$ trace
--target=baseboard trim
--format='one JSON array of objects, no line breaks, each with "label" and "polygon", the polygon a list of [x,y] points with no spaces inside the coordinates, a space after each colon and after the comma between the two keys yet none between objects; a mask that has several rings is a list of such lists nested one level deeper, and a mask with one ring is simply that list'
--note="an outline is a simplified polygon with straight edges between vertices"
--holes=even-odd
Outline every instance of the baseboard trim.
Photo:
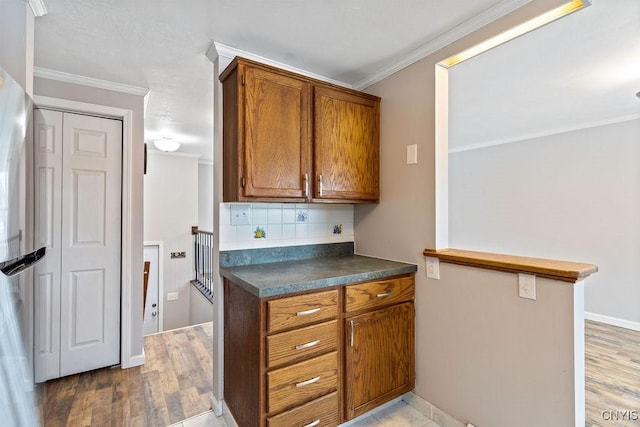
[{"label": "baseboard trim", "polygon": [[426,417],[438,424],[438,425],[450,427],[465,427],[469,425],[458,420],[448,414],[436,406],[419,396],[413,392],[405,394],[402,398],[403,401]]},{"label": "baseboard trim", "polygon": [[211,397],[211,404],[212,410],[217,417],[218,417],[222,416],[223,412],[223,402],[219,402],[216,398],[214,394],[211,394],[210,399]]},{"label": "baseboard trim", "polygon": [[222,413],[222,417],[227,425],[229,427],[239,427],[239,426],[231,413],[223,400],[223,401],[221,401],[219,405],[221,408]]},{"label": "baseboard trim", "polygon": [[585,312],[585,319],[607,324],[632,330],[636,331],[640,331],[640,323],[626,320],[604,315],[589,312]]}]

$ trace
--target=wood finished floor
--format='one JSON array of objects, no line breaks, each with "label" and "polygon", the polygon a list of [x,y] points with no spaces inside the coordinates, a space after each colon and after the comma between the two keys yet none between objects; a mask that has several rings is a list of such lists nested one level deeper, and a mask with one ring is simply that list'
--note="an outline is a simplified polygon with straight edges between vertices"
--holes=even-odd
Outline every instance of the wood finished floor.
[{"label": "wood finished floor", "polygon": [[144,366],[129,369],[107,368],[70,376],[47,382],[45,390],[44,423],[45,427],[70,426],[144,426],[154,427],[167,426],[211,409],[213,332],[212,322],[148,336],[144,340],[146,362]]},{"label": "wood finished floor", "polygon": [[[634,419],[640,417],[640,332],[635,331],[586,320],[585,327],[586,413],[586,426],[591,427],[640,426],[640,420]],[[635,416],[626,417],[622,411],[635,411]]]},{"label": "wood finished floor", "polygon": [[[212,357],[212,322],[201,325],[145,337],[146,365],[129,369],[103,369],[51,381],[46,384],[45,426],[166,426],[201,413],[210,409]],[[640,332],[633,331],[587,320],[585,327],[586,395],[586,427],[639,426],[640,421],[603,419],[603,411],[640,411]]]}]

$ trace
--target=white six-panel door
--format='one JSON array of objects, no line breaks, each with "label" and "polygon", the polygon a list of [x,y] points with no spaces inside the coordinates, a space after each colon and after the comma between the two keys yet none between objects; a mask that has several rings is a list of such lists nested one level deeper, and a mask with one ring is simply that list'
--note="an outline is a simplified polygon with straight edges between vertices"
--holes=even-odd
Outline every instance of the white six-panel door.
[{"label": "white six-panel door", "polygon": [[60,376],[60,316],[61,234],[62,154],[62,113],[44,110],[34,110],[34,149],[35,165],[34,169],[35,217],[35,228],[34,233],[35,247],[47,246],[45,258],[34,266],[34,375],[36,383]]},{"label": "white six-panel door", "polygon": [[[119,363],[120,357],[121,172],[122,132],[121,121],[60,112],[37,110],[35,115],[36,133],[36,172],[55,176],[51,181],[36,182],[36,217],[39,224],[47,224],[36,229],[36,236],[51,234],[56,248],[36,272],[36,283],[47,283],[37,288],[36,337],[36,358],[44,362],[43,366],[36,365],[36,374],[39,381],[94,369]],[[56,151],[55,155],[41,154],[39,148],[52,145],[40,139],[61,135],[61,150]],[[54,193],[52,200],[59,200],[59,208],[52,207],[47,198],[41,204],[43,188],[47,193]],[[48,159],[55,171],[47,172]],[[59,349],[56,367],[55,346]]]}]

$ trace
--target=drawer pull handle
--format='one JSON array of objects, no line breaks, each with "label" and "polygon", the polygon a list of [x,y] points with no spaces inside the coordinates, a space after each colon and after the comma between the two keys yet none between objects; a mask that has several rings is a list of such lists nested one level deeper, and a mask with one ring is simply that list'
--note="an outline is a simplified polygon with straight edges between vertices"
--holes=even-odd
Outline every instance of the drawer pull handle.
[{"label": "drawer pull handle", "polygon": [[316,419],[316,420],[310,423],[303,426],[301,427],[314,427],[320,424],[320,419]]},{"label": "drawer pull handle", "polygon": [[355,325],[353,320],[350,320],[350,346],[353,347],[354,343],[354,337],[355,329]]},{"label": "drawer pull handle", "polygon": [[394,293],[392,292],[387,292],[383,293],[377,294],[377,298],[382,298],[390,296]]},{"label": "drawer pull handle", "polygon": [[306,386],[317,382],[320,380],[320,376],[318,376],[299,383],[296,383],[296,387],[298,388]]},{"label": "drawer pull handle", "polygon": [[321,308],[317,307],[319,308],[316,308],[304,311],[300,311],[295,314],[298,316],[303,316],[313,314],[319,312]]},{"label": "drawer pull handle", "polygon": [[296,345],[295,348],[296,350],[300,350],[312,347],[318,345],[320,342],[320,340],[316,340],[314,341],[313,341],[303,344]]}]

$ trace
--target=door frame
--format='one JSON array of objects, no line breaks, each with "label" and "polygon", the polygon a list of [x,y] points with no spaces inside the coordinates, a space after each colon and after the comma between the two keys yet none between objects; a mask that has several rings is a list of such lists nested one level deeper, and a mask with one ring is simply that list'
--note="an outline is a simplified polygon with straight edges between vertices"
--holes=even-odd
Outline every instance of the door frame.
[{"label": "door frame", "polygon": [[133,291],[133,238],[132,234],[133,224],[133,217],[131,207],[133,203],[131,187],[134,166],[132,161],[133,137],[133,110],[36,95],[34,95],[34,107],[58,109],[73,112],[114,117],[122,120],[122,184],[121,259],[121,280],[120,361],[122,369],[143,365],[145,361],[144,350],[138,355],[131,355],[131,341],[132,313],[138,311],[133,309],[131,302]]},{"label": "door frame", "polygon": [[158,310],[160,314],[158,321],[158,332],[163,332],[163,325],[164,309],[163,305],[164,285],[163,287],[164,279],[164,258],[162,255],[164,252],[164,245],[163,241],[144,241],[143,246],[158,246]]}]

